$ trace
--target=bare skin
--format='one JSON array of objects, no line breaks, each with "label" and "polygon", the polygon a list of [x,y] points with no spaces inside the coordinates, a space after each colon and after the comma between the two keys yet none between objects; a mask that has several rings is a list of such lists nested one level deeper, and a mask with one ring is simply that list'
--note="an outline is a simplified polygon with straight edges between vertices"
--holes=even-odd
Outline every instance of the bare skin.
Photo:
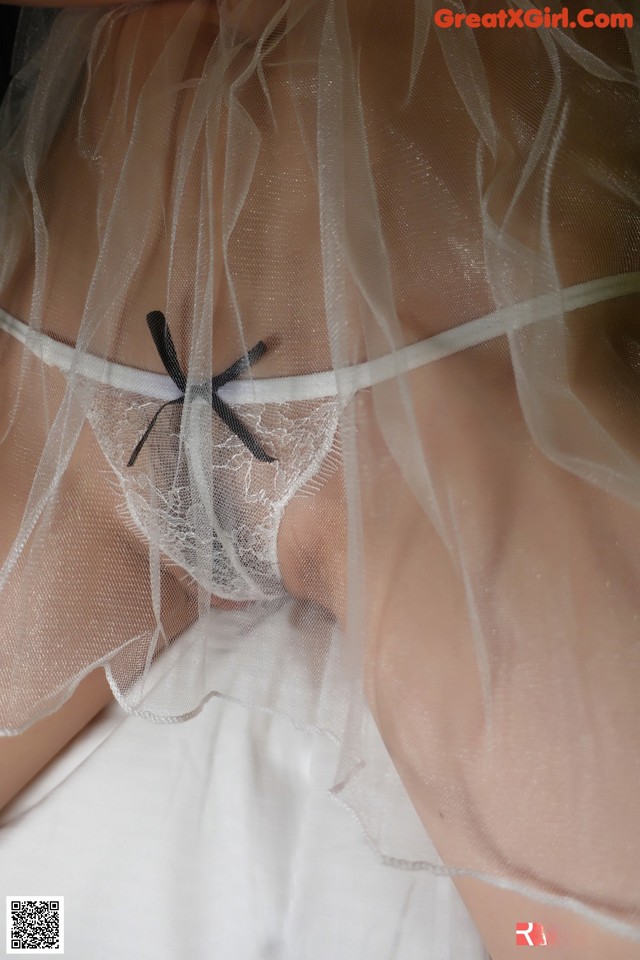
[{"label": "bare skin", "polygon": [[[474,644],[462,576],[395,464],[384,436],[373,426],[359,441],[367,446],[367,459],[385,466],[363,483],[364,515],[377,518],[365,532],[367,568],[366,676],[368,700],[383,738],[425,827],[444,859],[466,856],[476,840],[456,818],[456,806],[444,807],[429,778],[435,768],[443,779],[450,773],[448,756],[470,741],[481,745],[484,729]],[[496,494],[510,536],[481,544],[472,560],[475,578],[491,585],[497,607],[508,606],[518,572],[517,550],[526,542],[528,561],[576,571],[576,587],[589,601],[589,622],[555,624],[581,653],[585,671],[592,670],[589,654],[597,649],[598,621],[594,598],[602,600],[603,570],[627,586],[614,600],[631,615],[640,584],[638,521],[630,507],[611,501],[556,466],[529,440],[510,369],[502,355],[489,353],[483,365],[472,355],[452,359],[410,378],[415,410],[427,411],[419,430],[432,459],[460,481],[456,493],[470,502],[470,511],[484,530],[493,528],[493,502],[481,494],[499,473],[502,487]],[[288,507],[280,529],[279,557],[287,588],[295,596],[322,604],[343,624],[347,617],[346,574],[349,543],[336,541],[336,532],[348,530],[342,474],[336,473],[315,498],[296,498]],[[637,946],[606,933],[567,910],[551,908],[468,878],[456,878],[456,884],[494,960],[516,960],[514,922],[532,918],[560,932],[554,956],[563,960],[633,960]],[[520,713],[510,715],[510,733],[503,731],[500,754],[493,756],[489,790],[486,770],[472,770],[465,784],[486,823],[497,829],[489,837],[506,859],[519,856],[527,838],[518,832],[502,837],[500,826],[517,806],[524,821],[536,819],[536,798],[517,789],[527,772],[518,749],[527,742],[538,757],[552,744],[555,702],[522,702]],[[63,709],[23,735],[0,743],[0,763],[11,772],[0,805],[44,765],[111,697],[101,670],[95,672]],[[617,813],[589,825],[605,834],[616,853],[616,871],[606,892],[609,900],[623,904],[637,877],[636,862],[624,840],[634,828],[630,782],[619,779],[621,754],[611,750],[610,777],[603,776],[593,817],[606,808]],[[94,260],[80,217],[67,219],[69,182],[76,196],[83,172],[63,166],[66,146],[61,138],[59,207],[51,212],[52,229],[79,249],[73,276],[63,277],[47,295],[54,315],[70,319],[71,328],[57,332],[73,343],[73,320],[83,299],[81,250],[86,252],[88,271]],[[542,876],[561,889],[582,887],[595,907],[599,905],[597,880],[581,850],[561,849],[562,841],[553,831],[539,839],[527,865],[533,876]],[[612,744],[637,723],[636,694],[640,664],[630,656],[627,635],[611,638],[616,657],[596,674],[606,710],[608,683],[619,697]],[[3,293],[2,305],[19,317],[28,313],[31,280],[28,252],[19,275]],[[142,327],[140,333],[125,331],[127,359],[144,369],[163,371]],[[135,296],[142,314],[166,267],[161,256],[150,262]],[[93,469],[99,457],[88,434],[69,473],[81,490],[84,471]],[[421,315],[408,341],[437,331],[424,325],[424,317],[437,318],[447,326],[446,303],[421,304]],[[505,653],[504,669],[493,691],[497,701],[515,680],[518,665],[510,662],[507,628],[499,641]],[[429,702],[433,719],[429,737],[413,738],[412,709]],[[121,575],[125,583],[144,572],[144,557],[133,542]],[[533,616],[541,601],[533,583],[529,593],[520,593],[521,617]],[[601,543],[616,542],[629,571],[625,578],[615,567],[616,557],[601,557]],[[234,359],[241,345],[223,336],[215,348],[223,366]],[[172,632],[174,636],[188,625],[187,597],[174,604]],[[296,372],[278,366],[283,359],[276,349],[266,356],[262,376]],[[394,510],[381,514],[374,509],[392,483],[397,491]],[[328,347],[312,336],[296,350],[298,356],[317,355]],[[366,392],[359,397],[363,423],[376,423],[366,412],[372,397]],[[312,201],[304,212],[308,234],[317,233]],[[95,529],[107,533],[117,514],[106,511]],[[247,31],[260,29],[262,13],[256,1]],[[587,372],[580,386],[588,398],[598,377]],[[484,313],[486,292],[478,284],[476,313]],[[171,22],[181,4],[162,4],[163,14]],[[63,613],[71,625],[83,614],[80,605]],[[91,183],[81,192],[88,215],[92,208]],[[567,259],[567,284],[583,279]],[[427,643],[421,615],[427,603],[431,630]],[[375,67],[383,53],[371,58],[369,79],[375,91]],[[632,431],[621,425],[621,440],[633,444]],[[616,381],[618,361],[611,355],[610,382]],[[302,145],[291,146],[288,161],[293,166]],[[416,323],[408,302],[402,323]],[[427,412],[447,409],[446,423]],[[598,400],[611,415],[605,390]],[[6,379],[4,405],[9,403],[11,383]],[[140,619],[151,618],[152,611],[141,609]],[[214,3],[210,28],[217,27]],[[558,745],[570,756],[571,743]],[[538,638],[543,650],[551,637]],[[388,642],[400,633],[403,644]],[[484,404],[468,402],[481,394]],[[535,662],[545,664],[538,648]],[[10,543],[10,521],[4,533]]]}]

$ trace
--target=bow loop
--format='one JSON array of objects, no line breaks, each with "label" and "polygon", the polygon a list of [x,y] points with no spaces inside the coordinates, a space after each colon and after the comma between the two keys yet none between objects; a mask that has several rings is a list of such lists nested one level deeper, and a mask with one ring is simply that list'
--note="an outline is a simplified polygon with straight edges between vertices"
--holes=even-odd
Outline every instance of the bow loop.
[{"label": "bow loop", "polygon": [[[211,406],[213,411],[242,442],[250,451],[255,458],[263,462],[274,462],[276,458],[270,456],[229,406],[217,395],[217,391],[226,384],[236,379],[263,356],[267,348],[263,341],[259,341],[248,353],[237,360],[226,371],[211,378]],[[127,464],[129,468],[134,465],[160,414],[169,405],[184,404],[187,382],[187,378],[180,366],[172,337],[164,314],[160,311],[152,311],[147,316],[147,323],[160,357],[168,374],[181,392],[182,396],[164,403],[155,414],[133,452]],[[196,385],[196,392],[209,394],[204,388]]]}]

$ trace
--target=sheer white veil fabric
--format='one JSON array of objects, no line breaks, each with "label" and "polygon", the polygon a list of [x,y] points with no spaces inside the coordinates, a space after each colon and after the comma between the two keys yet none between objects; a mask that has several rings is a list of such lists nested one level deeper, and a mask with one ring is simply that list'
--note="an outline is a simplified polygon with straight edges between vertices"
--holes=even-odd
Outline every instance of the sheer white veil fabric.
[{"label": "sheer white veil fabric", "polygon": [[[214,695],[283,714],[342,745],[333,791],[357,816],[380,856],[397,867],[468,874],[572,909],[631,939],[640,940],[636,795],[640,777],[640,338],[636,319],[640,302],[640,43],[638,29],[438,29],[431,1],[291,0],[256,6],[196,1],[24,14],[14,60],[15,76],[0,112],[0,462],[2,473],[0,733],[13,736],[63,705],[83,677],[102,664],[121,707],[158,723],[188,722]],[[335,549],[340,601],[333,607],[292,588],[314,572],[314,530],[320,557]],[[423,827],[430,812],[455,824],[459,844],[440,852]],[[280,684],[282,659],[296,656],[305,666],[297,683]],[[214,379],[250,355],[226,385]],[[454,1],[456,12],[476,10],[473,2]]]}]

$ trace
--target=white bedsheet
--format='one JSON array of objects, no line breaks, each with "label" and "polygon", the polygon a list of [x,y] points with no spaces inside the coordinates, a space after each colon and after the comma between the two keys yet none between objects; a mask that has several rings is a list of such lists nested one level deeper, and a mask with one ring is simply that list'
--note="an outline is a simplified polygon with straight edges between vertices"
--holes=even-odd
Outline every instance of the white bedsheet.
[{"label": "white bedsheet", "polygon": [[[286,718],[213,698],[198,717],[184,724],[161,726],[124,714],[115,702],[93,721],[0,816],[0,895],[5,896],[65,896],[65,956],[71,960],[387,960],[483,960],[487,955],[451,880],[420,871],[399,870],[380,864],[354,816],[326,793],[336,762],[335,744],[312,731],[296,729]],[[5,917],[2,908],[0,955],[4,955]]]}]

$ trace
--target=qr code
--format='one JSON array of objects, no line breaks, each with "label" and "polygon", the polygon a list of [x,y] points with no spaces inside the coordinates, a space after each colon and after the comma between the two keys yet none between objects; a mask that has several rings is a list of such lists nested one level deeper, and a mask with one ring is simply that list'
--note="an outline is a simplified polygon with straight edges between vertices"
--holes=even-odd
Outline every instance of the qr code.
[{"label": "qr code", "polygon": [[63,933],[63,917],[64,897],[7,897],[7,934],[6,953],[11,954],[62,954],[64,950]]}]

